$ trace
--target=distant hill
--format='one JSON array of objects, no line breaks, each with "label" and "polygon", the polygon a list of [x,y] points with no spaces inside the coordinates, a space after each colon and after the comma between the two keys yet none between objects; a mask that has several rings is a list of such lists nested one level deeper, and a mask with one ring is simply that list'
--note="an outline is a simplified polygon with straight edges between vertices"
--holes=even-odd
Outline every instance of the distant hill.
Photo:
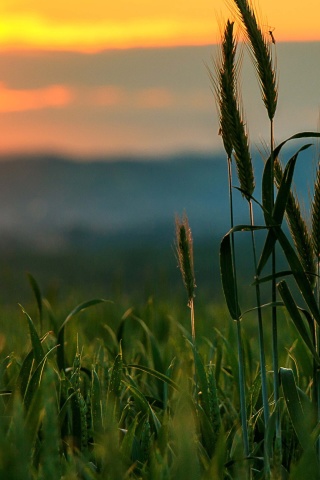
[{"label": "distant hill", "polygon": [[174,229],[174,216],[186,211],[195,230],[200,235],[204,235],[210,230],[221,232],[224,228],[227,205],[226,188],[226,166],[222,157],[189,156],[177,157],[163,161],[153,159],[140,161],[122,158],[105,161],[78,162],[59,157],[50,156],[23,158],[16,157],[9,160],[0,162],[0,230],[2,240],[15,237],[39,247],[50,248],[66,246],[70,242],[82,242],[94,245],[100,241],[140,241],[144,238],[157,238],[158,242],[164,237],[172,236]]},{"label": "distant hill", "polygon": [[[136,158],[93,159],[83,162],[52,155],[0,158],[0,245],[9,247],[16,242],[23,243],[46,249],[59,249],[73,245],[96,248],[105,243],[131,243],[172,241],[174,233],[174,216],[187,212],[194,236],[200,238],[221,237],[229,228],[229,211],[226,162],[223,155],[204,155],[195,153],[168,157],[164,159],[146,158],[140,160]],[[247,204],[235,190],[236,222],[247,222]],[[263,163],[258,156],[254,162],[257,175],[261,174]],[[305,179],[298,175],[298,179],[306,193]],[[260,196],[258,184],[256,196]],[[302,162],[304,174],[306,169]]]},{"label": "distant hill", "polygon": [[[140,160],[136,158],[91,159],[86,162],[51,155],[0,158],[0,302],[21,302],[30,298],[31,293],[24,273],[29,270],[37,279],[47,295],[62,286],[63,295],[78,290],[79,302],[91,295],[99,295],[114,298],[118,292],[139,292],[140,296],[146,291],[154,293],[164,289],[175,297],[176,285],[183,296],[184,291],[174,254],[174,216],[187,211],[194,239],[196,277],[200,296],[206,290],[210,298],[221,295],[219,271],[219,242],[229,228],[229,209],[226,162],[223,155],[187,154],[163,159],[147,158]],[[308,201],[307,179],[311,180],[312,157],[305,154],[299,160],[296,174],[297,188],[304,201]],[[238,260],[244,267],[242,271],[251,280],[247,233],[237,237]],[[248,208],[240,193],[235,190],[235,223],[248,223]],[[257,177],[260,178],[263,162],[258,156],[254,161]],[[260,194],[258,184],[255,194],[259,200]],[[256,207],[256,222],[261,221]]]}]

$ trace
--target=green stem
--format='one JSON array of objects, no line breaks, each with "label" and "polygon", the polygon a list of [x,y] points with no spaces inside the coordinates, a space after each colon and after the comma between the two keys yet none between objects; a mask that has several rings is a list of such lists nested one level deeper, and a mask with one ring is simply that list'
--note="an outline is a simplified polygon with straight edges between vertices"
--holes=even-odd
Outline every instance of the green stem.
[{"label": "green stem", "polygon": [[[240,408],[240,415],[242,428],[244,451],[245,456],[249,457],[249,442],[247,422],[247,412],[246,401],[245,386],[244,357],[242,341],[242,336],[241,321],[237,319],[237,334],[238,356],[238,362],[239,368],[238,372],[239,376],[239,386]],[[232,170],[231,159],[229,156],[228,161],[228,175],[229,195],[230,217],[231,228],[235,227],[234,226],[233,204],[232,185]],[[235,287],[236,303],[238,303],[238,298],[237,281],[235,259],[235,252],[234,235],[232,232],[231,237],[232,261],[233,261],[234,279]]]},{"label": "green stem", "polygon": [[192,339],[194,346],[195,344],[195,324],[194,307],[194,301],[192,297],[189,301],[190,312],[191,318],[191,327]]},{"label": "green stem", "polygon": [[[272,282],[272,332],[272,354],[273,376],[274,398],[275,407],[277,405],[280,397],[279,390],[279,378],[278,374],[279,370],[278,351],[278,336],[277,313],[277,309],[276,305],[277,295],[276,280],[275,276],[276,270],[276,252],[274,246],[272,253],[272,273],[273,277]],[[270,138],[271,160],[271,191],[274,192],[274,162],[275,160],[273,152],[274,148],[274,122],[272,118],[270,121]],[[276,438],[277,446],[280,450],[279,454],[281,455],[281,427],[280,410],[277,408],[276,419]],[[274,204],[274,195],[272,195],[272,208]]]},{"label": "green stem", "polygon": [[[318,366],[316,364],[315,369],[316,370],[314,379],[315,383],[316,396],[317,412],[317,418],[320,423],[320,374]],[[320,286],[319,282],[320,266],[319,259],[317,259],[317,290],[318,306],[320,306]],[[320,332],[319,325],[315,322],[316,341],[316,345],[317,353],[320,354]],[[320,463],[320,439],[318,439],[316,444],[318,459]]]},{"label": "green stem", "polygon": [[[260,366],[261,377],[262,397],[264,416],[265,429],[268,424],[270,414],[269,413],[268,391],[267,388],[266,363],[265,359],[264,338],[264,334],[262,318],[261,299],[260,287],[259,283],[256,283],[256,297],[258,317],[258,330],[259,344]],[[252,229],[251,234],[252,244],[254,264],[255,274],[257,271],[257,260],[255,238],[254,232]],[[252,201],[249,201],[249,205],[250,217],[251,226],[254,226],[254,217],[253,212]]]},{"label": "green stem", "polygon": [[247,458],[249,455],[249,443],[247,423],[246,398],[245,400],[245,384],[244,361],[244,357],[242,341],[242,337],[241,320],[236,320],[237,328],[237,339],[238,351],[239,373],[239,384],[240,406],[240,412],[242,428],[243,439],[244,447],[244,453]]}]

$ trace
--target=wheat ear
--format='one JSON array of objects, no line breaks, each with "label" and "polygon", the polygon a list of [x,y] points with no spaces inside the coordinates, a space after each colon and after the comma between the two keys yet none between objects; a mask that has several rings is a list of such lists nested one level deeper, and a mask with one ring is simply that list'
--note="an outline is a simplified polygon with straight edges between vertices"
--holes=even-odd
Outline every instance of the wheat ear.
[{"label": "wheat ear", "polygon": [[314,189],[314,193],[311,208],[312,234],[311,232],[313,251],[318,263],[319,263],[320,259],[320,165],[318,165],[315,182]]},{"label": "wheat ear", "polygon": [[221,57],[215,65],[216,76],[211,75],[218,105],[220,114],[220,130],[227,155],[230,159],[232,151],[236,162],[237,174],[239,179],[241,190],[251,196],[255,188],[254,175],[245,123],[242,117],[242,111],[236,85],[237,83],[237,68],[235,60],[236,52],[236,42],[234,38],[233,31],[234,24],[228,20],[225,29],[222,41],[222,50]]},{"label": "wheat ear", "polygon": [[270,121],[273,119],[276,111],[278,95],[277,80],[269,43],[266,40],[259,26],[253,9],[247,0],[233,0],[238,9],[238,12],[246,30],[246,35],[249,42],[249,47],[252,54],[253,62],[258,75],[263,101],[267,110]]},{"label": "wheat ear", "polygon": [[194,301],[196,284],[195,281],[193,255],[193,243],[191,231],[186,213],[181,219],[176,215],[176,251],[178,263],[187,292],[188,298],[188,305],[191,310],[191,328],[193,343],[195,340],[195,332],[194,309]]},{"label": "wheat ear", "polygon": [[[308,277],[310,283],[313,287],[315,283],[316,266],[315,266],[313,249],[316,245],[315,240],[320,246],[319,241],[313,233],[310,235],[307,225],[301,214],[300,204],[293,192],[290,192],[287,202],[286,209],[286,217],[289,229],[301,263]],[[313,209],[312,220],[313,225],[316,224],[316,218],[318,218],[318,222],[320,222],[320,183],[318,184],[318,193],[316,187],[314,199],[318,205],[315,204]],[[274,162],[275,179],[277,187],[279,188],[283,175],[282,167],[278,158]],[[320,227],[319,223],[317,227],[319,232]],[[318,208],[318,212],[316,213],[317,208]]]}]

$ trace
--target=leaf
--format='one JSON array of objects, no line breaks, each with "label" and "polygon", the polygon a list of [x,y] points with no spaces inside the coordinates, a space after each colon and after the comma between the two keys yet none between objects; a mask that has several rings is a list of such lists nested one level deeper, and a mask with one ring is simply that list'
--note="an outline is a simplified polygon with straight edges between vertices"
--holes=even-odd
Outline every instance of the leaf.
[{"label": "leaf", "polygon": [[127,364],[129,365],[125,365],[129,368],[133,368],[147,373],[164,382],[176,390],[179,391],[181,390],[179,385],[166,375],[163,374],[155,370],[148,367],[138,365],[134,364]]},{"label": "leaf", "polygon": [[130,425],[125,435],[121,445],[120,450],[123,456],[126,461],[130,461],[130,460],[132,456],[132,452],[135,435],[136,430],[138,423],[139,413],[138,413],[131,424]]},{"label": "leaf", "polygon": [[24,360],[21,367],[17,380],[16,385],[16,387],[19,391],[22,398],[23,398],[28,384],[30,380],[30,377],[33,364],[34,360],[33,350],[31,350],[27,355]]},{"label": "leaf", "polygon": [[43,319],[42,299],[42,295],[38,284],[33,276],[28,272],[27,271],[27,276],[32,289],[35,296],[38,308],[39,313],[40,329],[40,334],[42,333]]},{"label": "leaf", "polygon": [[231,241],[230,232],[223,237],[220,247],[220,263],[221,277],[223,289],[226,301],[231,317],[235,320],[239,320],[241,316],[240,308],[238,303],[238,299],[236,281],[234,273],[234,267],[232,255]]},{"label": "leaf", "polygon": [[263,205],[266,210],[270,213],[273,208],[274,186],[274,179],[272,176],[272,161],[278,157],[283,146],[287,143],[293,140],[308,138],[320,138],[320,133],[316,132],[301,132],[294,135],[285,140],[276,147],[271,154],[267,160],[264,171],[263,175],[262,184],[262,193]]},{"label": "leaf", "polygon": [[279,373],[284,396],[285,401],[290,418],[298,439],[303,449],[308,449],[312,443],[312,438],[311,433],[314,425],[311,424],[310,412],[308,412],[303,409],[295,381],[292,369],[282,368],[281,366]]},{"label": "leaf", "polygon": [[278,289],[281,296],[291,318],[302,339],[308,347],[318,365],[320,364],[320,358],[318,354],[303,320],[301,316],[298,308],[286,282],[283,279],[278,285]]},{"label": "leaf", "polygon": [[320,314],[319,309],[312,290],[310,283],[304,270],[299,259],[292,246],[288,239],[280,227],[273,227],[283,251],[289,264],[293,274],[296,282],[303,297],[310,311],[319,325],[320,325]]},{"label": "leaf", "polygon": [[193,351],[195,367],[195,374],[197,385],[197,393],[199,396],[202,407],[205,413],[209,420],[211,420],[210,401],[209,394],[208,381],[205,369],[201,358],[196,347],[191,344]]},{"label": "leaf", "polygon": [[63,424],[65,419],[65,417],[68,411],[69,406],[71,403],[72,398],[78,393],[71,388],[70,389],[70,394],[61,407],[58,417],[60,428],[62,429]]},{"label": "leaf", "polygon": [[112,369],[110,381],[108,391],[108,393],[118,398],[120,397],[121,389],[121,381],[123,366],[122,353],[120,350],[120,353],[116,356]]},{"label": "leaf", "polygon": [[[272,177],[272,162],[278,157],[281,150],[284,145],[288,142],[292,140],[300,139],[305,138],[316,138],[320,136],[320,134],[316,132],[302,132],[291,137],[287,139],[278,145],[273,151],[267,160],[265,166],[263,174],[262,183],[262,202],[265,209],[267,210],[270,214],[273,208],[274,186],[274,177]],[[306,147],[309,149],[310,144]],[[305,148],[305,147],[302,147],[302,151]]]},{"label": "leaf", "polygon": [[277,417],[279,413],[279,404],[276,404],[276,406],[274,410],[270,416],[266,427],[264,442],[264,452],[265,462],[268,462],[272,455],[272,452],[274,447],[273,442],[274,444],[274,436],[276,431],[276,427]]},{"label": "leaf", "polygon": [[37,366],[30,379],[27,386],[23,400],[23,401],[27,411],[33,401],[35,395],[39,389],[41,381],[44,368],[47,360],[50,354],[57,349],[56,345],[48,351],[45,355],[41,361]]},{"label": "leaf", "polygon": [[[311,145],[305,145],[299,149],[293,157],[291,157],[286,166],[278,192],[272,212],[272,222],[269,215],[265,215],[265,218],[267,226],[277,225],[281,225],[283,220],[288,198],[290,193],[294,170],[299,153],[309,147]],[[257,275],[258,277],[268,260],[274,248],[277,238],[273,229],[270,229],[267,236],[259,262],[257,269]],[[270,208],[269,198],[264,205],[265,209]],[[269,157],[268,162],[271,162],[271,157]]]},{"label": "leaf", "polygon": [[33,350],[34,359],[35,359],[37,365],[41,362],[45,355],[44,352],[41,342],[31,318],[24,309],[21,305],[19,305],[23,314],[24,314],[28,322],[30,334]]},{"label": "leaf", "polygon": [[61,326],[59,330],[60,333],[65,327],[72,317],[92,306],[94,306],[98,304],[107,302],[112,303],[110,300],[100,299],[93,299],[82,303],[77,306],[70,312]]},{"label": "leaf", "polygon": [[103,429],[102,407],[101,402],[101,393],[100,380],[94,368],[92,371],[92,377],[91,400],[91,406],[92,416],[93,428],[94,434],[101,433]]},{"label": "leaf", "polygon": [[58,334],[57,343],[59,346],[57,353],[57,360],[58,366],[60,370],[64,370],[65,366],[64,343],[64,338],[65,328],[68,322],[75,316],[79,313],[93,306],[106,302],[111,302],[104,299],[94,299],[80,304],[73,309],[66,318],[65,320],[58,330]]},{"label": "leaf", "polygon": [[132,384],[128,383],[129,382],[122,381],[124,385],[128,388],[137,401],[139,403],[140,407],[145,415],[150,417],[154,426],[156,434],[157,433],[158,433],[161,427],[161,424],[154,411],[145,397],[139,389]]},{"label": "leaf", "polygon": [[274,274],[271,274],[264,277],[257,277],[251,285],[254,286],[257,284],[259,284],[271,281],[274,279],[276,279],[282,277],[293,275],[293,274],[291,270],[287,270],[285,271],[279,271]]}]

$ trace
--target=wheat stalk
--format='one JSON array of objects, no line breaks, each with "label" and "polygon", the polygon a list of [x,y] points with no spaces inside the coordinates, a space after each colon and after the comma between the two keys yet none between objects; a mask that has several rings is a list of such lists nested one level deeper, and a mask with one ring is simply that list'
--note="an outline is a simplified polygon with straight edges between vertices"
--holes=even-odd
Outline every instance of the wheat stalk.
[{"label": "wheat stalk", "polygon": [[188,305],[191,310],[191,328],[193,343],[195,340],[195,332],[194,309],[194,300],[196,284],[195,281],[193,255],[193,243],[191,231],[186,213],[181,219],[176,215],[176,251],[178,263],[182,276],[183,281],[187,291],[188,299]]},{"label": "wheat stalk", "polygon": [[320,164],[318,166],[316,174],[316,178],[314,188],[314,193],[311,208],[311,212],[312,230],[311,235],[312,241],[313,251],[318,263],[320,259]]},{"label": "wheat stalk", "polygon": [[238,12],[246,30],[246,35],[249,42],[249,46],[256,71],[258,75],[263,101],[267,110],[270,121],[273,119],[276,111],[278,96],[277,80],[269,43],[266,40],[258,23],[254,12],[251,6],[247,0],[233,0],[238,9]]},{"label": "wheat stalk", "polygon": [[248,136],[243,118],[241,105],[237,90],[237,68],[235,60],[236,52],[236,42],[234,38],[233,31],[234,24],[228,20],[225,29],[222,41],[222,50],[221,57],[215,64],[216,75],[209,74],[213,84],[220,115],[220,130],[228,159],[231,159],[232,151],[236,162],[237,173],[242,191],[249,196],[253,193],[255,186],[253,169],[249,146]]}]

